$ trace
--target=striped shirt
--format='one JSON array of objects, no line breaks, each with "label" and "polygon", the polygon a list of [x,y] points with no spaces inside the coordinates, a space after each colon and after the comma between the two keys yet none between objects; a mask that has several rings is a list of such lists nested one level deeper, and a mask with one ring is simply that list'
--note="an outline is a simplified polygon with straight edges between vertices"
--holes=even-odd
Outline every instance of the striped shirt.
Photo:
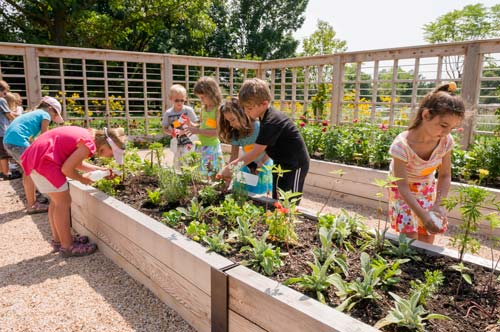
[{"label": "striped shirt", "polygon": [[453,149],[454,143],[452,136],[450,134],[440,140],[439,144],[436,146],[428,160],[424,160],[417,155],[412,149],[408,143],[407,138],[409,131],[404,131],[397,136],[390,147],[389,152],[393,159],[390,165],[390,172],[393,176],[394,158],[396,158],[406,163],[407,177],[407,181],[411,183],[426,182],[432,181],[435,176],[435,172],[440,166],[445,155]]}]

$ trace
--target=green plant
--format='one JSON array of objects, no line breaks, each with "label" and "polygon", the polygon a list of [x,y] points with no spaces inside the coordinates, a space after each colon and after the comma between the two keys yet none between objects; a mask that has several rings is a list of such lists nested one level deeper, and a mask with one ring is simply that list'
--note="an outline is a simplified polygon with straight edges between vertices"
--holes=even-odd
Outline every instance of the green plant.
[{"label": "green plant", "polygon": [[148,200],[153,204],[155,205],[159,205],[161,201],[161,193],[159,189],[153,190],[147,189]]},{"label": "green plant", "polygon": [[161,167],[164,152],[163,151],[163,146],[162,144],[158,142],[153,142],[155,143],[150,144],[148,148],[150,150],[146,156],[146,157],[149,156],[150,158],[151,165],[154,165],[154,159],[156,159],[156,165],[160,167]]},{"label": "green plant", "polygon": [[444,279],[443,273],[439,270],[431,271],[427,270],[424,272],[425,280],[424,282],[418,279],[410,281],[410,286],[413,293],[419,292],[420,296],[418,302],[423,305],[427,304],[426,303],[427,299],[432,298],[439,288],[443,283],[445,278]]},{"label": "green plant", "polygon": [[288,244],[292,243],[293,244],[297,243],[298,238],[295,232],[296,215],[298,214],[296,207],[296,203],[301,195],[301,193],[288,191],[286,192],[278,188],[280,200],[274,203],[275,208],[274,212],[268,211],[265,218],[265,221],[268,226],[270,237],[274,240]]},{"label": "green plant", "polygon": [[198,193],[200,199],[203,205],[213,205],[218,200],[219,196],[219,192],[215,187],[214,185],[218,185],[216,183],[213,185],[208,185],[203,187]]},{"label": "green plant", "polygon": [[181,202],[181,204],[186,200],[189,195],[188,183],[183,176],[177,173],[175,169],[171,167],[167,167],[163,168],[159,168],[157,173],[159,190],[161,194],[162,200],[166,203]]},{"label": "green plant", "polygon": [[221,230],[219,233],[212,236],[205,236],[204,235],[203,240],[208,246],[208,252],[224,253],[228,253],[230,251],[231,247],[228,243],[226,243],[224,239],[224,235],[225,231]]},{"label": "green plant", "polygon": [[191,205],[187,208],[182,207],[178,207],[177,210],[187,219],[197,221],[201,221],[205,220],[206,217],[212,210],[211,206],[205,207],[203,207],[197,198],[193,198],[191,202]]},{"label": "green plant", "polygon": [[471,270],[470,268],[466,267],[463,263],[463,262],[458,263],[460,264],[451,265],[450,268],[460,273],[461,277],[462,277],[458,285],[457,284],[457,289],[456,293],[458,296],[461,287],[462,281],[463,280],[470,285],[472,285],[472,277],[467,273],[466,272]]},{"label": "green plant", "polygon": [[385,179],[375,179],[374,184],[379,188],[379,192],[375,193],[378,200],[378,206],[377,210],[378,218],[377,216],[378,223],[377,228],[375,231],[375,240],[376,244],[375,249],[378,252],[382,252],[387,242],[385,240],[388,229],[388,214],[385,218],[385,223],[384,227],[382,231],[380,229],[380,224],[381,216],[383,212],[382,201],[383,196],[384,198],[384,192],[393,188],[397,187],[396,182],[402,179],[393,176],[389,174]]},{"label": "green plant", "polygon": [[237,217],[236,218],[237,226],[235,230],[230,233],[230,238],[235,238],[244,245],[250,244],[248,238],[252,238],[253,234],[253,229],[256,222],[257,221],[251,222],[250,221],[251,219],[243,217],[244,216],[239,216]]},{"label": "green plant", "polygon": [[240,252],[249,252],[249,259],[242,261],[242,265],[250,266],[260,273],[261,270],[264,274],[269,276],[273,274],[275,270],[284,265],[281,259],[280,248],[276,248],[271,244],[267,243],[266,240],[268,236],[268,232],[265,232],[259,240],[255,238],[248,238],[249,246],[245,246],[240,249]]},{"label": "green plant", "polygon": [[337,290],[336,294],[343,301],[337,308],[340,312],[345,310],[349,311],[359,302],[364,299],[381,299],[381,295],[377,293],[376,289],[381,283],[381,274],[386,268],[386,266],[382,266],[372,267],[369,256],[366,252],[362,252],[360,257],[361,265],[362,279],[358,278],[350,282],[346,282],[340,275],[336,274],[332,275],[332,283]]},{"label": "green plant", "polygon": [[413,249],[412,245],[417,239],[412,239],[407,237],[404,233],[400,233],[397,245],[395,245],[391,242],[389,242],[385,249],[384,253],[393,256],[400,258],[409,258],[415,261],[421,261],[421,258],[418,253],[415,249]]},{"label": "green plant", "polygon": [[94,182],[93,186],[99,190],[111,196],[115,196],[116,194],[116,186],[120,184],[123,178],[119,177],[115,177],[111,179],[108,179],[104,178],[98,181]]},{"label": "green plant", "polygon": [[162,223],[164,223],[168,225],[173,227],[177,226],[179,221],[181,218],[181,212],[175,209],[163,213],[162,218]]},{"label": "green plant", "polygon": [[361,218],[357,215],[350,215],[345,209],[341,209],[340,213],[336,215],[329,214],[319,215],[318,218],[318,227],[323,227],[329,230],[333,231],[332,241],[339,247],[345,248],[347,250],[354,251],[354,248],[348,239],[355,233],[363,232],[366,228]]},{"label": "green plant", "polygon": [[[495,272],[499,266],[500,260],[500,255],[497,257],[495,257],[495,248],[500,248],[500,237],[492,235],[496,229],[500,228],[500,220],[497,211],[486,216],[487,221],[488,219],[489,233],[490,231],[488,238],[491,244],[490,245],[491,265],[490,274],[486,285],[484,291],[490,293],[493,291],[493,285],[495,277]],[[497,205],[497,209],[500,210],[500,205]],[[500,275],[497,280],[500,281]]]},{"label": "green plant", "polygon": [[328,272],[330,265],[333,261],[333,256],[328,257],[323,264],[315,257],[315,263],[307,262],[312,271],[310,275],[303,275],[299,277],[291,278],[287,279],[284,283],[286,285],[298,284],[299,287],[307,291],[312,291],[316,292],[317,299],[322,303],[326,303],[326,301],[323,292],[327,290],[333,283],[334,274],[328,274]]},{"label": "green plant", "polygon": [[381,269],[382,271],[380,275],[381,279],[382,288],[387,289],[400,282],[401,279],[399,277],[402,272],[399,268],[400,265],[405,263],[409,261],[409,259],[398,259],[390,263],[381,256],[376,255],[372,260],[371,264],[374,269]]},{"label": "green plant", "polygon": [[337,267],[340,268],[340,272],[347,276],[348,274],[348,268],[345,256],[343,255],[338,255],[338,250],[333,247],[333,241],[334,229],[328,230],[324,227],[320,227],[319,234],[321,246],[318,248],[313,248],[312,251],[315,258],[321,263],[325,262],[329,258],[333,258],[331,266],[332,269],[337,270]]},{"label": "green plant", "polygon": [[191,221],[189,225],[186,228],[186,233],[189,237],[195,241],[199,241],[205,237],[207,233],[208,227],[205,223],[201,223],[197,221]]},{"label": "green plant", "polygon": [[388,292],[394,300],[394,307],[389,312],[387,316],[380,320],[375,324],[375,328],[379,329],[388,325],[395,324],[399,326],[408,328],[412,331],[425,331],[425,321],[432,319],[449,319],[449,317],[438,314],[429,314],[422,305],[419,304],[419,300],[421,295],[418,291],[412,293],[409,299],[402,298],[392,292]]},{"label": "green plant", "polygon": [[460,211],[463,222],[458,226],[459,231],[452,235],[450,242],[451,246],[458,248],[459,254],[459,261],[462,262],[465,252],[477,253],[480,248],[480,242],[472,236],[478,231],[481,221],[486,217],[482,214],[481,209],[490,203],[494,203],[494,196],[488,192],[485,188],[474,185],[463,186],[462,185],[457,189],[458,195],[444,199],[443,204],[448,211],[450,211],[458,205],[460,205]]}]

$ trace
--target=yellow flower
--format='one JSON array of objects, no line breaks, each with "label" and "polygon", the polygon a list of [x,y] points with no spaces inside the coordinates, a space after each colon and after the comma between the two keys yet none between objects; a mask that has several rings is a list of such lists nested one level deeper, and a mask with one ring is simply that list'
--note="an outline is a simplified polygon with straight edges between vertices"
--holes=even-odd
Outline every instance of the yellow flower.
[{"label": "yellow flower", "polygon": [[195,145],[201,145],[202,144],[201,141],[197,140],[193,142]]},{"label": "yellow flower", "polygon": [[479,169],[479,176],[482,177],[487,177],[489,175],[489,171],[484,169]]}]

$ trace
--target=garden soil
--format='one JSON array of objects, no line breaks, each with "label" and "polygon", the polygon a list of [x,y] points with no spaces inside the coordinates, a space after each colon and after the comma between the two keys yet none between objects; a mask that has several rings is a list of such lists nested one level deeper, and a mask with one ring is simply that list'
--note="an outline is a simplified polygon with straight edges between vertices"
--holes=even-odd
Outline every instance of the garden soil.
[{"label": "garden soil", "polygon": [[21,198],[23,190],[21,179],[9,181],[0,181],[0,192],[2,196],[0,203],[0,331],[4,332],[93,331],[119,332],[136,331],[153,332],[157,331],[184,332],[195,332],[177,313],[157,299],[154,294],[131,278],[127,273],[98,251],[93,255],[86,257],[64,259],[51,252],[52,248],[49,243],[51,237],[46,213],[35,215],[26,215]]}]

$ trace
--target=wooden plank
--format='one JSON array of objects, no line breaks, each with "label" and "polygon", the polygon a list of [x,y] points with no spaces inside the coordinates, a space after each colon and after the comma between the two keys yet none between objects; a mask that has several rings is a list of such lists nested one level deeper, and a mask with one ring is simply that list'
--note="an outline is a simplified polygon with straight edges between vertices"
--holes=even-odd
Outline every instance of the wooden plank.
[{"label": "wooden plank", "polygon": [[331,96],[330,122],[332,126],[337,125],[341,122],[342,116],[342,110],[343,88],[343,83],[344,70],[345,66],[341,62],[338,56],[333,63],[333,76]]},{"label": "wooden plank", "polygon": [[186,321],[198,331],[210,331],[210,321],[209,317],[210,309],[210,300],[207,294],[205,294],[159,262],[155,258],[148,255],[138,247],[129,244],[125,238],[119,236],[115,231],[97,223],[98,229],[87,228],[77,219],[73,220],[74,228],[81,234],[87,234],[93,241],[97,242],[100,251],[107,257],[127,272],[135,280],[149,289],[165,303],[175,311],[181,315]]},{"label": "wooden plank", "polygon": [[[119,201],[100,192],[96,192],[86,196],[86,202],[74,200],[72,204],[72,210],[83,209],[82,214],[92,218],[97,218],[140,247],[191,282],[196,285],[206,293],[210,294],[210,267],[220,268],[233,264],[230,260],[213,253],[207,253],[205,248],[199,244],[186,238],[181,234],[160,223]],[[72,183],[72,186],[81,188],[86,186]],[[75,188],[72,193],[79,189]]]},{"label": "wooden plank", "polygon": [[378,92],[378,86],[379,66],[379,61],[377,60],[375,61],[374,62],[374,71],[372,85],[372,103],[370,119],[371,123],[375,123],[376,115],[376,107]]},{"label": "wooden plank", "polygon": [[464,149],[467,149],[473,141],[474,122],[477,116],[477,106],[480,93],[479,89],[482,70],[483,56],[480,52],[480,44],[476,43],[468,46],[464,63],[461,94],[464,100],[466,110],[471,111],[471,115],[464,120],[462,126],[464,130],[462,134],[462,139],[461,143]]},{"label": "wooden plank", "polygon": [[272,331],[302,332],[307,331],[340,332],[372,332],[379,331],[336,310],[261,275],[242,266],[227,271],[229,278],[229,305],[231,310],[265,330]]},{"label": "wooden plank", "polygon": [[[37,106],[40,101],[41,93],[41,89],[40,72],[37,52],[36,48],[30,47],[25,48],[20,50],[26,51],[22,54],[23,56],[25,72],[26,88],[27,106],[31,109]],[[5,51],[2,46],[1,53],[5,55]]]},{"label": "wooden plank", "polygon": [[267,332],[267,331],[261,328],[245,318],[231,310],[229,310],[229,332]]}]

